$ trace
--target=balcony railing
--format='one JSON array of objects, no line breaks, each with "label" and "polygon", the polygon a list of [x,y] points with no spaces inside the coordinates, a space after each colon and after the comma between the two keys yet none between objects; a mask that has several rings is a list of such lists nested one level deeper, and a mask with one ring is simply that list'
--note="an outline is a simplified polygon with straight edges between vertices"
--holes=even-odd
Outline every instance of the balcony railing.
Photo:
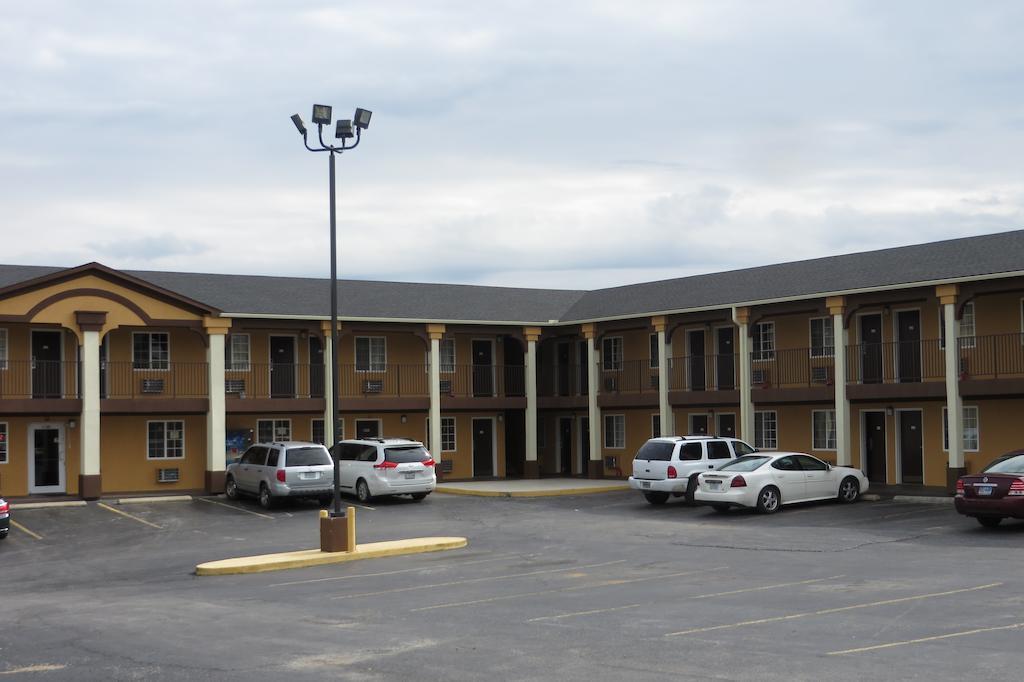
[{"label": "balcony railing", "polygon": [[246,366],[226,367],[225,372],[225,391],[228,396],[249,399],[269,399],[322,398],[324,394],[324,365],[317,363],[252,363]]},{"label": "balcony railing", "polygon": [[939,340],[922,340],[909,342],[893,342],[850,345],[847,349],[847,383],[866,384],[919,383],[925,381],[934,381],[943,379],[945,375],[944,351]]},{"label": "balcony railing", "polygon": [[100,371],[100,384],[101,398],[114,399],[202,398],[208,397],[208,365],[204,362],[167,362],[165,366],[145,367],[132,362],[101,362]]},{"label": "balcony railing", "polygon": [[[695,355],[670,358],[668,370],[669,390],[682,391],[732,390],[738,387],[738,354],[711,354],[709,355]],[[658,372],[653,368],[652,372]]]},{"label": "balcony railing", "polygon": [[588,392],[588,379],[585,365],[567,364],[552,366],[543,366],[538,368],[537,389],[538,395],[542,397],[559,397],[586,396]]},{"label": "balcony railing", "polygon": [[778,350],[768,353],[755,354],[751,361],[751,383],[753,388],[802,388],[834,385],[834,358],[831,353],[831,349],[821,349],[801,348],[795,349]]},{"label": "balcony railing", "polygon": [[1024,378],[1024,333],[1007,334],[958,338],[960,361],[959,371],[961,379],[991,379]]},{"label": "balcony railing", "polygon": [[8,360],[0,364],[0,399],[75,399],[79,398],[78,361],[24,361]]},{"label": "balcony railing", "polygon": [[650,360],[642,360],[621,361],[616,369],[605,369],[603,365],[598,372],[599,381],[598,393],[610,394],[619,393],[657,393],[659,378],[658,369],[650,367]]}]

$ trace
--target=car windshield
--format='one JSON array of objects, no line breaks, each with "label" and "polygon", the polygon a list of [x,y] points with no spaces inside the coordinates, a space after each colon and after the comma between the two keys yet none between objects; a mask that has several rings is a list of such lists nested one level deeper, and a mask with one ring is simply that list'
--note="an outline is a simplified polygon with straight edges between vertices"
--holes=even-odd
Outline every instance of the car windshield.
[{"label": "car windshield", "polygon": [[651,461],[670,461],[675,444],[670,442],[654,441],[647,441],[639,450],[635,456],[635,459]]},{"label": "car windshield", "polygon": [[301,447],[299,448],[291,448],[287,450],[285,467],[313,466],[322,465],[332,465],[332,458],[324,447]]},{"label": "car windshield", "polygon": [[397,464],[423,462],[429,460],[430,456],[423,446],[416,445],[413,446],[389,447],[385,448],[385,460]]},{"label": "car windshield", "polygon": [[997,473],[1020,474],[1024,474],[1024,454],[1018,454],[1018,455],[1001,458],[988,466],[983,473]]},{"label": "car windshield", "polygon": [[729,470],[731,471],[750,472],[759,468],[771,459],[766,456],[742,456],[722,466],[717,470],[722,471]]}]

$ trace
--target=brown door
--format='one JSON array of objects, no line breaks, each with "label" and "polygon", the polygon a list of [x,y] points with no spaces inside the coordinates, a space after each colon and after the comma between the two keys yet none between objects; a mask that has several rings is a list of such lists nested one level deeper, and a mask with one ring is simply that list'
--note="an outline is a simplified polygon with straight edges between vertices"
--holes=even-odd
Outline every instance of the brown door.
[{"label": "brown door", "polygon": [[886,483],[886,425],[885,412],[881,411],[864,412],[864,446],[866,470],[866,474],[870,482],[882,484]]},{"label": "brown door", "polygon": [[882,367],[882,330],[880,313],[860,316],[860,347],[861,377],[864,384],[881,383],[883,378]]},{"label": "brown door", "polygon": [[717,417],[717,436],[735,438],[735,414],[719,414]]},{"label": "brown door", "polygon": [[708,415],[704,414],[695,414],[690,416],[691,430],[689,435],[708,435]]},{"label": "brown door", "polygon": [[295,342],[294,337],[270,336],[270,345],[271,398],[295,398]]},{"label": "brown door", "polygon": [[923,480],[922,416],[921,412],[917,410],[908,410],[906,411],[899,411],[900,455],[902,478],[902,484],[921,484]]},{"label": "brown door", "polygon": [[588,356],[588,347],[586,342],[580,342],[578,348],[578,357],[577,370],[579,378],[578,382],[579,388],[578,395],[587,395],[589,391]]},{"label": "brown door", "polygon": [[490,397],[494,395],[494,375],[492,346],[490,340],[472,340],[473,364],[473,397]]},{"label": "brown door", "polygon": [[323,398],[325,395],[325,385],[324,356],[323,343],[319,337],[310,335],[309,340],[309,375],[310,397],[315,398]]},{"label": "brown door", "polygon": [[590,438],[589,417],[584,417],[580,419],[580,426],[581,462],[580,471],[581,475],[585,477],[589,475],[590,448]]},{"label": "brown door", "polygon": [[899,383],[921,382],[921,356],[920,313],[916,310],[910,311],[898,311],[897,316],[897,374]]},{"label": "brown door", "polygon": [[735,331],[730,327],[722,327],[717,330],[717,357],[716,361],[717,377],[717,390],[731,390],[735,388],[735,372],[733,339]]},{"label": "brown door", "polygon": [[696,330],[687,332],[688,343],[689,347],[689,361],[690,389],[696,391],[703,391],[706,387],[705,356],[704,335],[703,330]]},{"label": "brown door", "polygon": [[561,417],[559,420],[559,448],[560,472],[564,475],[572,475],[572,423],[573,419],[570,417]]},{"label": "brown door", "polygon": [[558,396],[566,396],[570,395],[571,379],[571,344],[567,342],[560,342],[558,345],[557,358],[557,370]]},{"label": "brown door", "polygon": [[493,457],[493,424],[490,418],[484,419],[472,419],[473,435],[473,477],[489,477],[494,476]]},{"label": "brown door", "polygon": [[61,398],[62,394],[61,331],[33,331],[31,335],[32,339],[32,397],[48,399]]}]

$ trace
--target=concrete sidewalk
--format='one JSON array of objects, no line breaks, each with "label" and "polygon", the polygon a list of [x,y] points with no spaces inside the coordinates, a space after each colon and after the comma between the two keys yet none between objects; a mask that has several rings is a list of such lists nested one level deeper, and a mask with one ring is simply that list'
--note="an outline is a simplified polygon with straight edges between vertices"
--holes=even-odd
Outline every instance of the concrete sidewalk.
[{"label": "concrete sidewalk", "polygon": [[438,484],[435,491],[441,493],[488,497],[537,497],[590,494],[628,490],[630,485],[625,481],[583,479],[569,478],[547,478],[543,479],[518,479],[487,481],[474,481],[443,483]]}]

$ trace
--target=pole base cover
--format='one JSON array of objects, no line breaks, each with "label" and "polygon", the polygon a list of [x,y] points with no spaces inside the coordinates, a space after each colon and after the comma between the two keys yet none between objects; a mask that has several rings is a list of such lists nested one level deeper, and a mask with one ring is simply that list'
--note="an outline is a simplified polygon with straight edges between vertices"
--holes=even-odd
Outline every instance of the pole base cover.
[{"label": "pole base cover", "polygon": [[331,516],[325,509],[320,512],[320,551],[329,553],[338,552],[349,552],[354,551],[356,546],[355,523],[355,508],[348,507],[345,516]]}]

